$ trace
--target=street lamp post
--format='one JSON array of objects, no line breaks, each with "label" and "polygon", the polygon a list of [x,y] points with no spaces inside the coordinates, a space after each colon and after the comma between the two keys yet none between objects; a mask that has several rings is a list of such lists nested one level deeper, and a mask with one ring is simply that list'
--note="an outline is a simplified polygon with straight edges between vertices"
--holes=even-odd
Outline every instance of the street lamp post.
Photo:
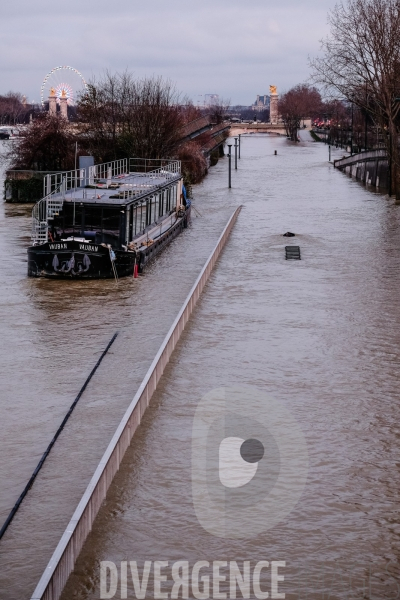
[{"label": "street lamp post", "polygon": [[366,91],[365,98],[365,122],[364,141],[364,150],[367,151],[368,139],[368,128],[367,130],[368,124],[367,125],[368,111],[367,112],[368,103],[367,84],[366,83],[365,90]]},{"label": "street lamp post", "polygon": [[237,170],[237,166],[238,150],[238,139],[236,136],[235,139],[235,170]]},{"label": "street lamp post", "polygon": [[351,147],[350,145],[351,152],[351,157],[353,154],[353,121],[354,123],[353,114],[354,103],[352,100],[351,107]]},{"label": "street lamp post", "polygon": [[229,174],[228,179],[229,184],[228,187],[231,188],[231,150],[232,144],[228,144],[228,162],[229,160],[228,170]]},{"label": "street lamp post", "polygon": [[241,156],[241,154],[240,156],[241,144],[241,134],[238,134],[239,144],[239,160]]}]

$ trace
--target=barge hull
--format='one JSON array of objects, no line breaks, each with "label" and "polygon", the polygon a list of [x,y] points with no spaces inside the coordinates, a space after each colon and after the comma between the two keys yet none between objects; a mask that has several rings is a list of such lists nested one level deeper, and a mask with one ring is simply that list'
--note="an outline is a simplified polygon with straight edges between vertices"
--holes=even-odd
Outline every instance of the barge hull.
[{"label": "barge hull", "polygon": [[[56,279],[98,279],[115,277],[110,250],[107,246],[74,240],[62,240],[28,247],[28,277],[42,277]],[[118,277],[132,276],[137,263],[139,272],[143,273],[146,265],[187,226],[190,218],[190,208],[188,208],[183,217],[179,219],[165,232],[148,246],[144,245],[133,251],[114,250],[115,256],[114,264]]]},{"label": "barge hull", "polygon": [[[70,241],[51,242],[28,248],[28,276],[65,279],[97,279],[114,277],[113,268],[109,249],[101,245],[83,243],[74,240]],[[136,257],[136,252],[129,252],[115,251],[115,267],[119,276],[132,275]]]}]

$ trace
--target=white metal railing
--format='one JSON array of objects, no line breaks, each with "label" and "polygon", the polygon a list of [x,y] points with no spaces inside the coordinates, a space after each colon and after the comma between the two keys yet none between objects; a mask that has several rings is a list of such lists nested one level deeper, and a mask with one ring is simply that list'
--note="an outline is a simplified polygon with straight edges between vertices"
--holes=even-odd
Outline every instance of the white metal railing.
[{"label": "white metal railing", "polygon": [[71,171],[52,173],[45,176],[43,182],[43,196],[46,197],[58,190],[64,180],[65,180],[65,191],[75,189],[86,185],[87,175],[84,169],[77,169]]},{"label": "white metal railing", "polygon": [[32,210],[32,232],[31,237],[33,245],[43,244],[48,241],[49,220],[53,219],[56,214],[59,214],[63,206],[65,196],[67,180],[64,178],[59,186],[52,192],[36,203]]},{"label": "white metal railing", "polygon": [[112,177],[116,177],[128,174],[128,159],[120,159],[112,162],[99,164],[89,167],[89,185],[94,185],[95,180],[103,180],[111,182]]},{"label": "white metal railing", "polygon": [[177,172],[171,171],[165,171],[164,167],[147,173],[135,173],[135,178],[139,177],[143,181],[139,183],[135,182],[126,182],[121,185],[117,193],[120,198],[125,200],[134,198],[136,196],[145,192],[149,194],[156,192],[160,184],[159,180],[161,175],[163,177],[164,183],[170,181],[177,179]]},{"label": "white metal railing", "polygon": [[124,184],[118,192],[117,192],[120,199],[126,200],[134,198],[139,195],[140,195],[144,192],[150,193],[156,189],[156,186],[149,184]]},{"label": "white metal railing", "polygon": [[170,173],[180,173],[181,169],[181,161],[170,159],[157,159],[135,158],[129,158],[129,173],[141,173],[149,175],[152,174],[157,174],[169,172]]},{"label": "white metal railing", "polygon": [[44,177],[44,186],[43,195],[45,197],[57,190],[65,179],[65,191],[76,189],[80,187],[84,187],[88,184],[93,185],[95,180],[101,179],[111,183],[112,177],[117,177],[128,173],[128,159],[122,159],[111,162],[92,166],[82,169],[76,169],[69,171],[53,173],[49,174]]},{"label": "white metal railing", "polygon": [[181,161],[176,160],[152,159],[130,158],[128,163],[128,159],[123,159],[91,166],[85,169],[78,169],[67,171],[47,174],[44,178],[43,183],[43,196],[45,197],[56,191],[65,179],[65,190],[67,191],[88,185],[94,185],[96,181],[102,180],[108,185],[112,183],[112,178],[116,178],[135,173],[140,177],[146,177],[153,179],[160,175],[175,174],[180,173],[181,165]]},{"label": "white metal railing", "polygon": [[65,178],[66,184],[66,191],[89,185],[94,185],[95,180],[103,180],[109,185],[113,178],[134,173],[141,177],[147,177],[154,178],[161,174],[164,175],[168,173],[175,174],[180,173],[181,167],[181,161],[177,160],[155,159],[130,158],[128,163],[128,159],[121,159],[114,161],[91,166],[86,169],[78,169],[47,174],[44,178],[43,183],[43,196],[45,197],[54,192],[61,184]]}]

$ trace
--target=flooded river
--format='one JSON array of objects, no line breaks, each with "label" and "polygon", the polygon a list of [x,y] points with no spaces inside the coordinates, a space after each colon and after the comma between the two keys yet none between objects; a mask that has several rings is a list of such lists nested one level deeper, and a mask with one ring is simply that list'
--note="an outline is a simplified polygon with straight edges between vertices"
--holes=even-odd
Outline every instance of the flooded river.
[{"label": "flooded river", "polygon": [[[116,427],[184,299],[235,206],[244,205],[234,229],[109,492],[62,598],[100,599],[100,561],[136,561],[141,572],[145,561],[188,561],[190,569],[199,561],[236,561],[241,569],[244,561],[281,561],[279,591],[291,599],[378,599],[398,597],[400,538],[399,378],[400,350],[400,208],[388,199],[351,180],[327,163],[328,147],[308,140],[294,146],[284,138],[251,135],[242,138],[242,157],[232,179],[233,190],[227,190],[227,161],[222,159],[193,193],[200,216],[193,218],[193,227],[177,238],[139,280],[68,282],[27,279],[26,274],[26,247],[29,241],[30,207],[1,205],[0,242],[3,259],[0,267],[1,355],[0,394],[0,518],[4,520],[100,353],[116,330],[119,336],[89,386],[7,534],[0,543],[0,600],[28,600]],[[298,504],[279,524],[248,539],[233,540],[213,536],[200,526],[193,507],[191,481],[191,443],[193,418],[200,399],[216,387],[252,385],[285,405],[303,432],[309,452],[308,480]],[[300,245],[302,261],[285,261],[284,246],[291,242]],[[281,235],[288,230],[297,233],[290,241]],[[146,599],[154,596],[151,576]],[[229,591],[229,583],[220,582],[221,593]],[[168,580],[162,590],[172,590]]]}]

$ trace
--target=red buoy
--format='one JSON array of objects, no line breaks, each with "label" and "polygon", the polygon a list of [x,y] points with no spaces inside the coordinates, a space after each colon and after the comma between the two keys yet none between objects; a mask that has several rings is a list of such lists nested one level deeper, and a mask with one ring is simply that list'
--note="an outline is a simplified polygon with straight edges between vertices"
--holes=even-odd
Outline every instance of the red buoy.
[{"label": "red buoy", "polygon": [[135,262],[134,268],[134,272],[133,274],[135,279],[136,278],[138,277],[138,266]]}]

